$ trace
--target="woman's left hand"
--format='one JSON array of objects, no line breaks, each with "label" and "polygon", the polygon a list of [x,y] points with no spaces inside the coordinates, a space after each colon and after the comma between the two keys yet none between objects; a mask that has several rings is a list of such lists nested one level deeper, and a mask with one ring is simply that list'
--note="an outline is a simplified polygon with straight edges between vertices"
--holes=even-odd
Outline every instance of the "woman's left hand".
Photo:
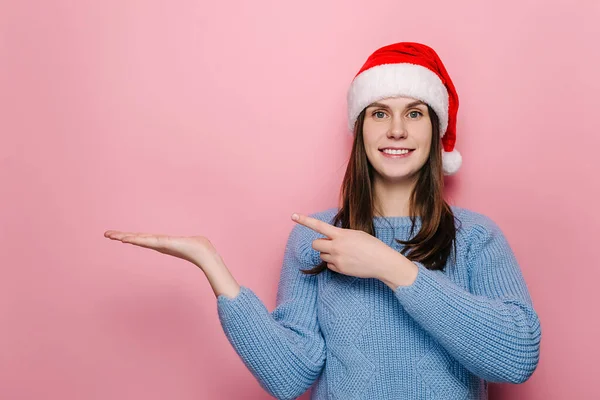
[{"label": "woman's left hand", "polygon": [[312,248],[319,251],[322,260],[326,262],[329,269],[342,274],[364,278],[375,278],[384,281],[391,281],[393,276],[397,277],[396,281],[406,278],[405,282],[398,282],[398,284],[411,284],[410,276],[416,272],[416,266],[402,254],[375,237],[363,231],[337,227],[320,220],[305,215],[297,214],[299,219],[295,220],[292,216],[294,221],[328,237],[312,241]]}]

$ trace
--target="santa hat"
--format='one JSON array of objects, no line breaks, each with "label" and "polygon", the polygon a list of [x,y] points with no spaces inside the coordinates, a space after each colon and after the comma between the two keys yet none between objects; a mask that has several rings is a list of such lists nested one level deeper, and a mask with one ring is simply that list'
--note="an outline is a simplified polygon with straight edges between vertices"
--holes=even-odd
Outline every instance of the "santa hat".
[{"label": "santa hat", "polygon": [[457,94],[453,84],[441,60],[433,49],[423,44],[411,42],[402,42],[382,47],[377,50],[370,56],[352,81],[347,96],[349,129],[353,132],[355,122],[362,110],[375,101],[389,97],[400,96],[412,97],[428,104],[436,113],[439,119],[440,135],[442,139],[442,163],[444,175],[452,175],[458,171],[462,163],[462,155],[454,148],[456,139],[456,117],[459,103]]}]

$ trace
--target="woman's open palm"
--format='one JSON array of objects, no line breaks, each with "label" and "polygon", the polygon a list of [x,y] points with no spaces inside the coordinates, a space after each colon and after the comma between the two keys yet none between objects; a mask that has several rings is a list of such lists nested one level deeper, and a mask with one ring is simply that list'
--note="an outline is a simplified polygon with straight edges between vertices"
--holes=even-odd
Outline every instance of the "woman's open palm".
[{"label": "woman's open palm", "polygon": [[186,260],[195,264],[201,268],[211,262],[220,258],[218,253],[210,241],[205,236],[193,236],[187,237],[145,233],[131,232],[126,232],[109,230],[104,233],[105,237],[138,246],[155,250],[161,253],[169,255]]}]

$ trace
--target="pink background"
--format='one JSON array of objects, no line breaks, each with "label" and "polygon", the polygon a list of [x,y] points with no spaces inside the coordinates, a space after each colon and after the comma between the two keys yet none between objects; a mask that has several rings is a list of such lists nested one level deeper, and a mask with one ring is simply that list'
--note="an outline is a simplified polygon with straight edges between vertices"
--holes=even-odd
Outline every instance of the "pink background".
[{"label": "pink background", "polygon": [[310,213],[335,206],[351,142],[345,127],[345,93],[350,81],[372,50],[397,41],[419,41],[430,45],[439,52],[460,94],[457,147],[464,157],[463,169],[449,181],[449,202],[487,214],[500,225],[516,252],[543,325],[541,361],[531,380],[522,385],[493,385],[491,399],[545,399],[598,398],[599,321],[598,258],[600,180],[598,176],[600,61],[598,50],[600,3],[596,1],[452,1],[405,2],[329,1],[94,1],[1,1],[0,6],[0,257],[0,399],[268,399],[225,338],[218,320],[214,295],[203,274],[193,264],[150,250],[107,240],[102,233],[109,229],[206,236],[213,242],[240,283],[253,289],[272,311],[286,238],[293,225],[292,212]]}]

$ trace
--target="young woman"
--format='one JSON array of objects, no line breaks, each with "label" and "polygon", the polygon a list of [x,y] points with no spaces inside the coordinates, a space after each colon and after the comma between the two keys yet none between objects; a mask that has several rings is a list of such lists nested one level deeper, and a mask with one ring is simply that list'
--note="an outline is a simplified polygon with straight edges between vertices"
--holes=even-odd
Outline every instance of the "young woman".
[{"label": "young woman", "polygon": [[294,399],[312,387],[311,399],[487,399],[487,382],[524,383],[536,369],[539,359],[541,328],[518,263],[502,231],[488,216],[447,204],[443,199],[444,176],[456,173],[463,159],[454,148],[458,98],[454,87],[438,55],[426,45],[402,42],[383,47],[372,54],[352,81],[348,94],[348,118],[354,142],[341,192],[340,206],[306,216],[293,214],[296,223],[287,240],[274,311],[270,312],[252,290],[236,283],[216,250],[205,237],[180,237],[107,231],[104,236],[179,257],[198,265],[208,278],[217,298],[218,315],[226,336],[247,367],[266,391],[278,399]]}]

